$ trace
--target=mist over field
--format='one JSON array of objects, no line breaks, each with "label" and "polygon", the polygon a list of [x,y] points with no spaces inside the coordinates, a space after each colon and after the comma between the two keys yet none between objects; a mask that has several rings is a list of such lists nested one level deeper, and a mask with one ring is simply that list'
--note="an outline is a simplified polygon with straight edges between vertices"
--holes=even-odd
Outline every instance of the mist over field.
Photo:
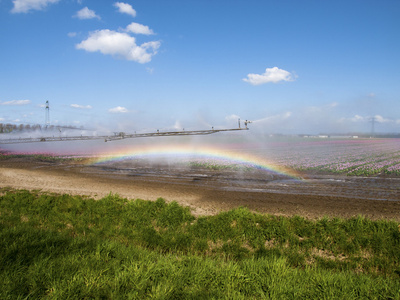
[{"label": "mist over field", "polygon": [[[356,136],[341,136],[337,137],[319,136],[298,136],[270,135],[251,129],[242,131],[214,133],[210,135],[192,136],[129,138],[105,142],[104,139],[75,141],[61,141],[12,144],[2,144],[1,149],[8,151],[27,154],[44,153],[54,155],[90,156],[106,157],[110,160],[136,160],[141,159],[154,164],[161,162],[171,164],[192,161],[214,164],[234,165],[241,164],[269,167],[277,166],[303,171],[320,171],[351,175],[395,175],[400,173],[400,139],[394,138],[363,138]],[[77,136],[76,131],[60,133],[60,138],[72,135]],[[81,135],[89,133],[83,131]],[[92,132],[92,136],[99,134]]]}]

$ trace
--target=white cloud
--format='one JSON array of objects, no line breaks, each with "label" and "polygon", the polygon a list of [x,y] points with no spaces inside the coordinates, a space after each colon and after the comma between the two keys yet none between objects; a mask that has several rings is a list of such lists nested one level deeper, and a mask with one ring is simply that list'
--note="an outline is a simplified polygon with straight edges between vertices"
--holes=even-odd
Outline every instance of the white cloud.
[{"label": "white cloud", "polygon": [[280,69],[277,67],[275,67],[271,68],[266,68],[266,69],[265,73],[261,74],[248,74],[247,77],[242,80],[253,85],[259,85],[269,83],[277,83],[281,81],[293,81],[295,77],[295,76],[290,73],[290,72]]},{"label": "white cloud", "polygon": [[73,16],[76,17],[82,20],[83,19],[91,19],[95,18],[100,19],[100,16],[96,15],[96,14],[92,9],[91,11],[88,7],[84,7],[76,13],[77,14]]},{"label": "white cloud", "polygon": [[26,13],[30,11],[31,10],[43,10],[47,5],[59,2],[59,0],[13,0],[14,7],[12,8],[11,12],[14,13]]},{"label": "white cloud", "polygon": [[152,56],[156,54],[157,50],[160,46],[160,42],[156,41],[147,42],[139,46],[136,43],[135,38],[126,33],[122,33],[106,29],[95,31],[90,33],[88,39],[87,39],[76,45],[76,48],[85,50],[89,52],[94,52],[98,51],[104,54],[115,56],[123,59],[135,61],[141,63],[146,63],[151,61]]},{"label": "white cloud", "polygon": [[121,2],[117,2],[113,4],[115,5],[114,6],[118,8],[118,10],[120,13],[124,13],[130,15],[134,17],[136,16],[136,12],[132,7],[131,5],[126,3]]},{"label": "white cloud", "polygon": [[[374,118],[376,122],[380,123],[384,123],[393,122],[393,120],[389,119],[387,119],[379,115],[375,115],[373,118]],[[372,117],[371,120],[372,121]]]},{"label": "white cloud", "polygon": [[154,34],[153,30],[151,30],[148,26],[133,22],[127,26],[126,30],[135,34],[153,35]]},{"label": "white cloud", "polygon": [[125,107],[117,106],[117,107],[109,109],[108,111],[112,113],[125,113],[129,112]]},{"label": "white cloud", "polygon": [[0,117],[0,121],[4,121],[5,119]]},{"label": "white cloud", "polygon": [[81,109],[90,109],[93,107],[89,105],[84,106],[86,105],[72,104],[71,103],[71,107]]},{"label": "white cloud", "polygon": [[22,105],[27,105],[31,103],[31,101],[29,100],[10,100],[12,101],[0,102],[0,105],[15,105],[13,106]]},{"label": "white cloud", "polygon": [[365,120],[365,118],[359,115],[355,115],[354,117],[350,119],[352,122],[360,122]]},{"label": "white cloud", "polygon": [[70,32],[66,35],[68,35],[68,37],[74,37],[78,34],[75,32]]}]

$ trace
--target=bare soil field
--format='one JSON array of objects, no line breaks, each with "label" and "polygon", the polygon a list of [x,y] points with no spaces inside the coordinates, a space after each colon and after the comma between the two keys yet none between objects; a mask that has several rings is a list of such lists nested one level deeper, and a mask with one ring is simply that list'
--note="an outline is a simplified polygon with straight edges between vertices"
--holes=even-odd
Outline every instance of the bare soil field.
[{"label": "bare soil field", "polygon": [[160,197],[190,207],[195,215],[210,215],[242,206],[261,213],[289,216],[298,215],[311,219],[320,218],[324,216],[347,218],[360,215],[373,219],[389,219],[400,221],[400,178],[357,177],[326,175],[304,174],[303,179],[299,180],[272,175],[260,170],[248,171],[238,171],[228,169],[216,170],[201,168],[186,168],[170,165],[138,163],[124,163],[109,165],[98,165],[92,166],[74,162],[51,162],[33,161],[22,157],[0,161],[0,188],[10,187],[17,189],[39,190],[64,194],[85,195],[98,199],[112,193],[130,199],[155,200]]}]

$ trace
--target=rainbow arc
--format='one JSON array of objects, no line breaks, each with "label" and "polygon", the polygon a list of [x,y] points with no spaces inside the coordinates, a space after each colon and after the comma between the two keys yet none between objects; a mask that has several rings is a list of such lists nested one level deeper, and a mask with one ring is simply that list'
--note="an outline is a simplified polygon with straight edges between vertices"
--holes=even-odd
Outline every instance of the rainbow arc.
[{"label": "rainbow arc", "polygon": [[109,162],[115,162],[133,159],[147,159],[170,158],[178,159],[183,158],[219,161],[224,161],[224,163],[238,164],[264,170],[275,174],[287,176],[296,179],[302,178],[295,170],[280,166],[272,162],[260,157],[236,150],[229,150],[210,146],[170,145],[163,145],[162,148],[154,146],[143,146],[132,148],[131,147],[122,149],[98,156],[88,161],[88,164],[99,164]]}]

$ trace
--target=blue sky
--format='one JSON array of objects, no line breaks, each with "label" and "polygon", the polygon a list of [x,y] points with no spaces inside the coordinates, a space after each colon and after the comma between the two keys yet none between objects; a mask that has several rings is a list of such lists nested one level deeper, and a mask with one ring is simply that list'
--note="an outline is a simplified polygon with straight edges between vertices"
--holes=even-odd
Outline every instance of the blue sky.
[{"label": "blue sky", "polygon": [[400,0],[299,1],[234,1],[189,1],[144,0],[132,1],[50,0],[0,0],[0,123],[45,123],[44,102],[50,101],[50,118],[52,124],[81,126],[85,128],[119,130],[127,132],[161,129],[207,129],[211,126],[220,127],[235,127],[239,118],[253,120],[252,129],[269,133],[307,133],[360,131],[367,132],[371,130],[371,118],[375,118],[375,132],[400,132]]}]

